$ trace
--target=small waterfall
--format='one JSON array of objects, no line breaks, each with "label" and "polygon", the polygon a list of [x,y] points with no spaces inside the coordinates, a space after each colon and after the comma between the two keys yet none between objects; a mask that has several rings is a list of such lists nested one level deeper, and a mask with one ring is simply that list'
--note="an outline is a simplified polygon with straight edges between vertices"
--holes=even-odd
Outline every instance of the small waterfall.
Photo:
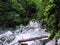
[{"label": "small waterfall", "polygon": [[[16,26],[16,30],[14,32],[8,31],[0,35],[0,45],[21,45],[21,43],[17,42],[22,39],[26,39],[36,37],[43,36],[41,35],[45,34],[49,35],[50,34],[44,31],[47,29],[42,29],[41,27],[41,23],[40,23],[37,21],[30,21],[28,25],[26,26],[22,25],[18,26]],[[43,45],[43,42],[39,40],[32,40],[34,41],[22,42],[27,44],[25,45]]]}]

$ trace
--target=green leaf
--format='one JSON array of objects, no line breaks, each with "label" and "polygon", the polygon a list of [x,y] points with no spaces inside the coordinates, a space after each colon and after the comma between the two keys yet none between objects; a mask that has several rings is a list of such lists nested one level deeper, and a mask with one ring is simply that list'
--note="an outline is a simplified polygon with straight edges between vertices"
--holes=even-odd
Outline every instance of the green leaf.
[{"label": "green leaf", "polygon": [[47,7],[46,5],[45,11],[49,11],[54,5],[48,5]]}]

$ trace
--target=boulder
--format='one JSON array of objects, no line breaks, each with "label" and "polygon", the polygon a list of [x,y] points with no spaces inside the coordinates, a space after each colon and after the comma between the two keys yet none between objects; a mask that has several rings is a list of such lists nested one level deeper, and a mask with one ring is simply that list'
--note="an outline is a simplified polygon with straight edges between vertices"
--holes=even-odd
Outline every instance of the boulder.
[{"label": "boulder", "polygon": [[[0,35],[0,42],[5,43],[4,42],[10,43],[13,39],[14,40],[15,37],[14,36],[12,32],[11,31],[7,31],[6,33]],[[0,44],[1,44],[1,43],[0,43]]]}]

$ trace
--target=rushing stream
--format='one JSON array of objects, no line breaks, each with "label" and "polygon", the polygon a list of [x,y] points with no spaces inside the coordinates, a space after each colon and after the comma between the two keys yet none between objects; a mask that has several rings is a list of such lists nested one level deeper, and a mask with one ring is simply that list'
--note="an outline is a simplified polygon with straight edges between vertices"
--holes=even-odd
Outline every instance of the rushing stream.
[{"label": "rushing stream", "polygon": [[[30,21],[29,24],[26,26],[21,25],[16,27],[16,30],[13,31],[13,30],[6,30],[6,31],[3,31],[1,30],[1,32],[0,33],[1,35],[0,35],[0,45],[21,45],[21,43],[19,43],[19,40],[21,40],[21,39],[29,39],[29,38],[38,37],[43,35],[49,35],[49,33],[45,32],[46,29],[41,28],[41,23],[38,22],[38,21]],[[26,43],[26,45],[43,45],[43,42],[39,40],[33,40],[33,41],[23,42],[23,43]],[[1,33],[2,33],[2,34]]]}]

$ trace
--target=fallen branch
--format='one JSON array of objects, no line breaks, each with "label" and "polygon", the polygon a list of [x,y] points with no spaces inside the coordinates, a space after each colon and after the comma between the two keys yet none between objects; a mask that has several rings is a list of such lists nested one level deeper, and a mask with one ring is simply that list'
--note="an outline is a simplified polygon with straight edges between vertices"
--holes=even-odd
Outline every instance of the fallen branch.
[{"label": "fallen branch", "polygon": [[25,39],[19,40],[19,42],[23,42],[30,41],[36,40],[44,38],[47,38],[49,36],[41,36],[43,37],[39,36],[41,37],[37,37]]}]

